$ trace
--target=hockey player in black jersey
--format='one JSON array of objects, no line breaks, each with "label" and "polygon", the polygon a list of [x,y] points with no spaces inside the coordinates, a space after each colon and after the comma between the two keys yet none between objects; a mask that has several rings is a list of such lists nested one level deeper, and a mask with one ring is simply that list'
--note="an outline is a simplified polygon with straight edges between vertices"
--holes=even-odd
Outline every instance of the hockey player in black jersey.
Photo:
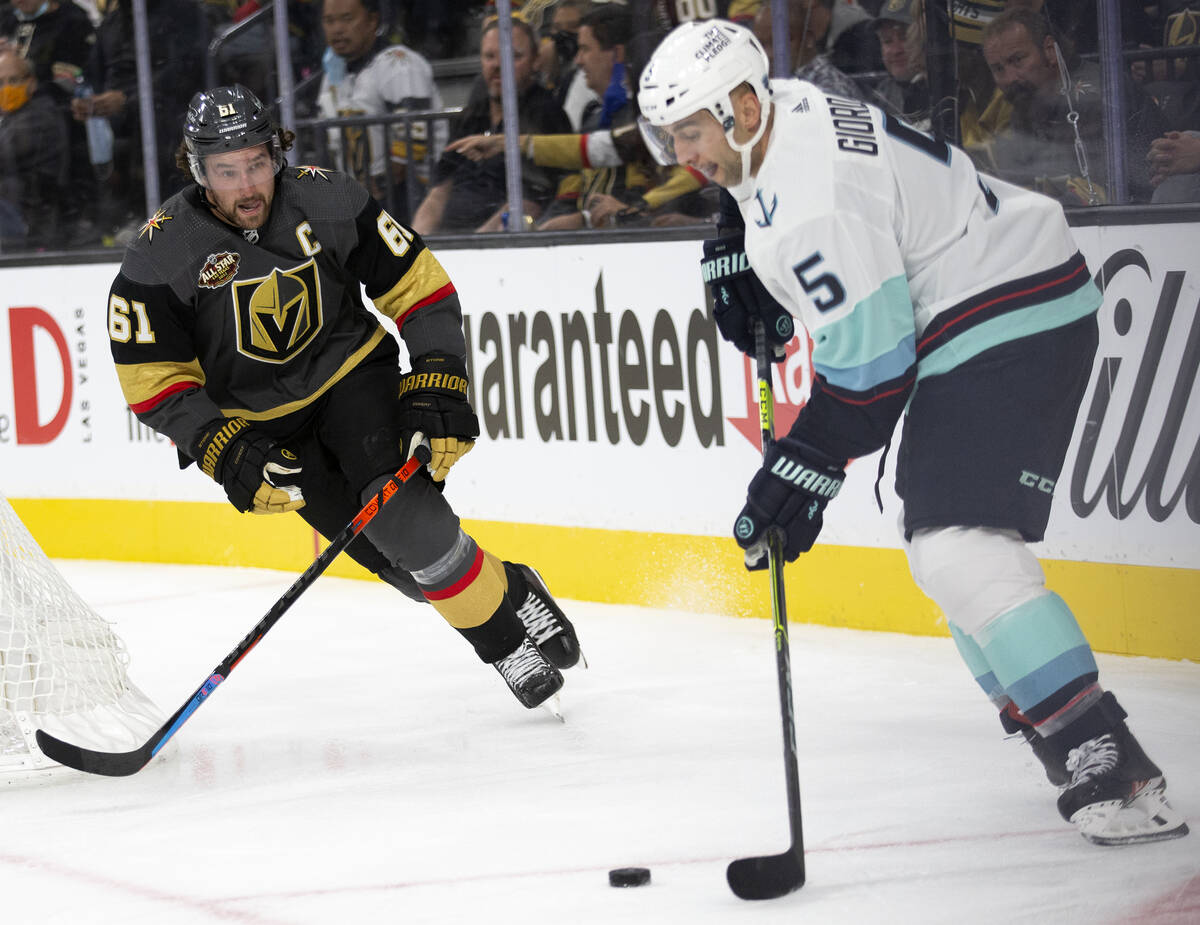
[{"label": "hockey player in black jersey", "polygon": [[[563,684],[562,672],[580,658],[577,634],[532,567],[499,560],[465,533],[440,488],[449,470],[472,446],[480,427],[467,398],[466,351],[458,296],[444,269],[415,233],[391,217],[355,180],[322,167],[286,165],[293,134],[278,127],[254,94],[239,85],[199,92],[189,105],[177,160],[196,182],[158,208],[128,249],[109,296],[108,317],[112,351],[125,398],[139,420],[176,442],[184,467],[195,460],[203,473],[219,482],[238,511],[268,514],[295,511],[326,537],[336,536],[424,438],[433,454],[425,476],[409,480],[347,550],[357,561],[416,601],[427,601],[471,644],[482,661],[493,664],[522,704],[531,708],[551,698]],[[401,373],[398,345],[361,302],[360,285],[380,312],[394,321],[412,359],[409,372]]]}]

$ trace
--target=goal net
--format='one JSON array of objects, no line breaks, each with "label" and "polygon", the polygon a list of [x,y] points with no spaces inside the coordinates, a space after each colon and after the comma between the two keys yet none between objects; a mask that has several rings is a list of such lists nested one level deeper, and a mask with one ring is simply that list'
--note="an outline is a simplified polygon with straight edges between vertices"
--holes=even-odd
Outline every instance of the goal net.
[{"label": "goal net", "polygon": [[141,746],[161,725],[166,717],[127,677],[128,653],[113,628],[80,598],[47,557],[0,492],[0,783],[45,776],[62,768],[39,751],[34,734],[38,727],[68,742],[94,749],[123,752]]}]

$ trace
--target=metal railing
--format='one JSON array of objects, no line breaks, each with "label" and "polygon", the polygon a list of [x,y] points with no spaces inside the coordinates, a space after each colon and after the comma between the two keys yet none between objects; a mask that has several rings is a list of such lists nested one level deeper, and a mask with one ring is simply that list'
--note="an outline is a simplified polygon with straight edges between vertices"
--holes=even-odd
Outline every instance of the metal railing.
[{"label": "metal railing", "polygon": [[[298,148],[309,156],[356,176],[397,217],[411,218],[431,185],[437,159],[445,142],[445,126],[462,111],[459,107],[436,110],[409,111],[374,115],[354,115],[297,119],[293,127],[298,136]],[[393,152],[393,142],[403,142],[403,189],[397,185],[396,168],[400,161]],[[347,156],[357,144],[366,144],[366,154],[359,164],[346,163]],[[380,139],[371,132],[372,127],[383,131],[383,151],[374,150]],[[361,135],[357,138],[346,129],[361,129]],[[376,169],[381,158],[383,170]]]}]

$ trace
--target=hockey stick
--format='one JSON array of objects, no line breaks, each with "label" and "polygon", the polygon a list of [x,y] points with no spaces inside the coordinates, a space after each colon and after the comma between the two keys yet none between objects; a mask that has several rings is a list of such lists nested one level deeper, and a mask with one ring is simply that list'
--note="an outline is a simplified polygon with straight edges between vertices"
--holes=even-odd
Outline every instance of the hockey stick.
[{"label": "hockey stick", "polygon": [[65,742],[41,730],[36,731],[36,741],[43,753],[52,760],[66,766],[90,773],[109,776],[127,776],[136,773],[147,764],[249,652],[278,621],[297,599],[372,520],[381,508],[431,457],[428,445],[420,444],[404,464],[275,603],[261,620],[189,698],[145,744],[131,751],[120,753],[95,751]]},{"label": "hockey stick", "polygon": [[[805,864],[794,721],[789,648],[783,579],[783,553],[779,534],[773,531],[767,534],[778,683],[783,733],[784,758],[791,846],[783,854],[736,859],[727,866],[727,878],[730,888],[739,898],[750,900],[779,898],[802,887],[805,882]],[[755,333],[762,448],[764,455],[774,439],[773,402],[770,365],[762,323],[757,323]]]}]

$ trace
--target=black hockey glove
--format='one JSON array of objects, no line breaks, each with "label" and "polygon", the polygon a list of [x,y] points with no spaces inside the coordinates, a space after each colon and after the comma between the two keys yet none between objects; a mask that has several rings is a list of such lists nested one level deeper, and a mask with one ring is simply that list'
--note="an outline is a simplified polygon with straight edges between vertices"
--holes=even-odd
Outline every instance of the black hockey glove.
[{"label": "black hockey glove", "polygon": [[845,475],[843,466],[819,451],[791,437],[783,437],[766,451],[761,469],[750,482],[747,502],[734,524],[734,538],[744,550],[746,567],[751,570],[768,568],[768,534],[776,530],[783,539],[783,553],[786,561],[792,561],[812,547],[823,525],[823,510],[841,488]]},{"label": "black hockey glove", "polygon": [[305,504],[300,487],[301,463],[293,454],[256,430],[243,417],[213,420],[199,443],[200,469],[223,486],[230,501],[239,512],[252,511],[257,514],[281,513],[296,510]]},{"label": "black hockey glove", "polygon": [[468,379],[463,361],[447,354],[431,353],[414,358],[412,370],[402,377],[400,389],[401,423],[405,453],[412,453],[413,435],[419,432],[428,438],[432,457],[429,467],[435,482],[443,481],[451,467],[473,447],[475,438],[479,435],[479,422],[467,398]]},{"label": "black hockey glove", "polygon": [[704,241],[701,267],[704,281],[710,288],[714,301],[714,318],[722,336],[751,357],[755,356],[754,322],[762,321],[768,344],[773,350],[776,363],[785,358],[785,346],[795,335],[792,315],[773,298],[750,267],[744,252],[743,234],[739,233]]}]

